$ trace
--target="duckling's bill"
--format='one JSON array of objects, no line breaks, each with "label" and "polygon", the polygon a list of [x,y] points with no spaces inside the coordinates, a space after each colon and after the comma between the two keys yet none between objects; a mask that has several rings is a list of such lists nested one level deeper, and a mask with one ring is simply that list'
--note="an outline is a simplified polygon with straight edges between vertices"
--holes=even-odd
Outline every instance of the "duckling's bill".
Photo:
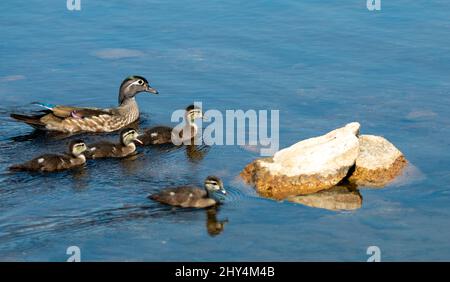
[{"label": "duckling's bill", "polygon": [[156,90],[157,89],[150,87],[148,84],[147,87],[145,91],[149,93],[156,94],[156,95],[160,93]]}]

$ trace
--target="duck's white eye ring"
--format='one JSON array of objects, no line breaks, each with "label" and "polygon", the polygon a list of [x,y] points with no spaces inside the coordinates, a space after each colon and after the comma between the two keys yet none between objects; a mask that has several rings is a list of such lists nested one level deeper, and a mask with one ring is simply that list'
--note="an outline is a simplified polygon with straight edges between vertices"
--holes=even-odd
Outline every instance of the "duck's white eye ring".
[{"label": "duck's white eye ring", "polygon": [[138,83],[139,85],[143,85],[144,81],[143,83],[143,80],[139,80]]}]

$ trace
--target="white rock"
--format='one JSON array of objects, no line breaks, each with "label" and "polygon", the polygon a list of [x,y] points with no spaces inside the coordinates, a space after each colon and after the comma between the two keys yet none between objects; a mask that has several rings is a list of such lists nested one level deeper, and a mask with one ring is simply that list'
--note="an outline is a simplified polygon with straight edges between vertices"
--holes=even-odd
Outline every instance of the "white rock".
[{"label": "white rock", "polygon": [[359,144],[357,136],[359,132],[360,124],[355,121],[341,128],[336,129],[322,136],[301,141],[276,153],[272,158],[256,160],[247,166],[241,174],[245,181],[254,185],[258,191],[265,196],[276,198],[283,198],[290,195],[307,194],[330,188],[337,184],[347,175],[349,168],[354,165],[359,151]]},{"label": "white rock", "polygon": [[356,163],[355,170],[349,178],[350,181],[360,186],[383,186],[398,176],[407,164],[402,152],[397,149],[394,145],[384,138],[380,136],[368,135],[361,135],[359,138],[359,154]]},{"label": "white rock", "polygon": [[276,153],[273,158],[273,163],[266,163],[262,166],[265,167],[273,174],[282,174],[288,176],[294,176],[302,174],[312,175],[311,174],[331,175],[345,167],[349,168],[354,164],[359,152],[358,145],[359,145],[357,136],[360,126],[358,122],[353,122],[346,125],[345,127],[333,130],[325,135],[304,140],[297,143]]}]

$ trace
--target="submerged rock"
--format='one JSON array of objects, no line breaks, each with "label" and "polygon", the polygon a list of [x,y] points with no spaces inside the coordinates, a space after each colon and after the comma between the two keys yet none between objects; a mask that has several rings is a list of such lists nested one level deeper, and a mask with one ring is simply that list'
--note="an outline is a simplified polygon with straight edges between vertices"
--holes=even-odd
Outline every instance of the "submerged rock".
[{"label": "submerged rock", "polygon": [[425,174],[417,167],[411,163],[409,161],[403,170],[401,172],[391,183],[390,181],[389,186],[398,187],[409,185],[422,181],[427,178]]},{"label": "submerged rock", "polygon": [[258,159],[246,166],[241,173],[241,177],[248,183],[254,185],[257,191],[263,196],[278,199],[282,199],[288,196],[303,194],[309,194],[333,187],[337,184],[347,175],[349,170],[355,163],[359,150],[359,144],[357,136],[359,132],[360,124],[355,121],[341,128],[336,129],[322,136],[316,137],[301,141],[289,147],[279,151],[271,158]]},{"label": "submerged rock", "polygon": [[390,182],[400,174],[407,163],[407,162],[402,153],[391,143],[383,137],[371,135],[361,135],[359,138],[359,151],[354,170],[348,180],[352,183],[362,186],[369,186],[378,187],[383,186]]},{"label": "submerged rock", "polygon": [[333,188],[315,193],[315,194],[292,196],[288,197],[286,200],[297,203],[312,207],[319,208],[336,211],[341,210],[355,210],[361,208],[362,204],[362,197],[358,190],[353,187],[341,186],[335,186]]}]

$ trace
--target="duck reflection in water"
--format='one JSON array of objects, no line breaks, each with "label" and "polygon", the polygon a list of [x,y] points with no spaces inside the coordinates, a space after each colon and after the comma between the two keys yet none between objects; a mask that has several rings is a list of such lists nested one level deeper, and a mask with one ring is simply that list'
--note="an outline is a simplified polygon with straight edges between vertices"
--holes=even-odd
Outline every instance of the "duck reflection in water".
[{"label": "duck reflection in water", "polygon": [[219,235],[224,229],[226,223],[228,223],[228,219],[220,220],[218,220],[217,215],[220,208],[221,207],[215,206],[208,208],[204,211],[206,211],[206,226],[208,234],[213,237]]},{"label": "duck reflection in water", "polygon": [[185,146],[186,151],[186,155],[190,162],[191,161],[193,163],[197,163],[201,161],[202,161],[209,151],[210,147],[206,145],[202,145],[198,146],[194,145],[189,145]]},{"label": "duck reflection in water", "polygon": [[45,131],[34,129],[31,133],[15,136],[10,138],[12,141],[17,142],[24,142],[36,140],[37,141],[44,141],[49,139],[52,140],[62,140],[71,136],[73,136],[70,134],[53,131]]},{"label": "duck reflection in water", "polygon": [[90,178],[91,176],[88,170],[84,167],[79,167],[68,172],[69,174],[72,178],[73,179],[72,184],[73,189],[79,191],[87,189],[89,186]]}]

